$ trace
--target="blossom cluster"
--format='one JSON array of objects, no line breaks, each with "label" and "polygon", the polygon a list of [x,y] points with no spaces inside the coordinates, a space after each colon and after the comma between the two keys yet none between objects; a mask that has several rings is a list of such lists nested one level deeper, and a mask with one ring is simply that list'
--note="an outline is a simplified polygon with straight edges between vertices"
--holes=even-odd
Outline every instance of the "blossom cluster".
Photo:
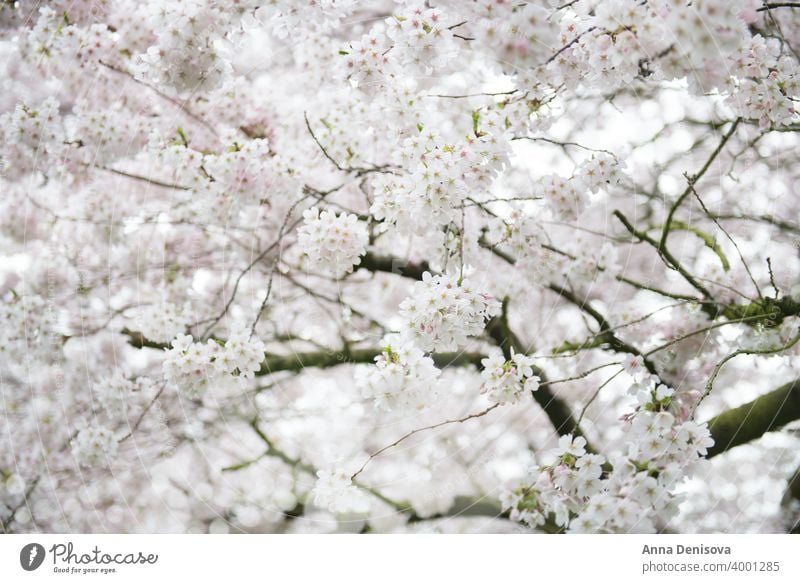
[{"label": "blossom cluster", "polygon": [[676,516],[681,498],[673,490],[696,472],[708,450],[714,443],[707,426],[688,419],[685,411],[678,410],[673,401],[675,391],[644,370],[640,356],[626,360],[626,367],[640,380],[631,387],[638,403],[635,411],[625,416],[627,433],[623,449],[616,450],[608,459],[602,455],[586,451],[587,441],[581,436],[566,435],[560,438],[558,447],[552,452],[556,459],[551,465],[531,468],[526,485],[505,492],[502,497],[504,507],[510,511],[513,518],[534,527],[542,526],[549,520],[569,532],[595,533],[600,532],[652,533],[663,527]]},{"label": "blossom cluster", "polygon": [[21,177],[31,172],[37,167],[38,157],[43,156],[47,159],[55,159],[63,149],[63,130],[58,101],[50,97],[36,105],[17,104],[13,112],[3,113],[0,117],[0,137],[4,138],[0,160],[0,176],[12,179]]},{"label": "blossom cluster", "polygon": [[335,513],[364,513],[370,509],[370,502],[365,492],[354,485],[349,475],[341,469],[330,469],[317,471],[317,479],[313,491],[315,505]]},{"label": "blossom cluster", "polygon": [[362,367],[356,370],[356,384],[361,388],[363,396],[374,400],[376,407],[389,411],[397,409],[402,410],[425,408],[434,400],[437,390],[437,383],[441,372],[434,364],[433,360],[414,345],[407,342],[402,342],[397,335],[386,338],[382,353],[375,357],[375,365]]},{"label": "blossom cluster", "polygon": [[119,50],[118,35],[114,35],[110,27],[102,23],[92,22],[94,15],[83,13],[80,6],[73,5],[66,9],[59,10],[55,2],[38,9],[38,14],[34,16],[32,30],[21,42],[23,53],[36,55],[66,79],[71,81],[68,74],[64,69],[69,66],[78,67],[96,67],[103,59],[106,64],[116,61],[115,52]]},{"label": "blossom cluster", "polygon": [[415,2],[401,8],[383,22],[378,23],[358,41],[351,42],[349,50],[342,51],[345,56],[344,75],[354,86],[368,95],[374,96],[395,82],[399,75],[421,78],[443,69],[457,56],[460,48],[454,37],[451,26],[458,24],[449,13],[438,8],[429,8],[420,3]]},{"label": "blossom cluster", "polygon": [[[729,528],[775,530],[792,513],[767,495],[755,505],[727,492],[769,477],[772,494],[796,471],[793,432],[784,430],[738,450],[762,465],[737,467],[736,452],[714,457],[713,467],[729,484],[723,497],[705,487],[675,512],[714,439],[702,421],[798,377],[799,262],[795,242],[800,212],[797,169],[800,9],[766,7],[762,0],[473,0],[123,0],[0,2],[0,391],[7,423],[0,424],[0,456],[0,523],[6,531],[211,531],[470,529],[474,524],[458,507],[499,514],[478,500],[510,483],[502,501],[512,517],[532,526],[596,532]],[[564,428],[557,411],[574,410],[579,424],[548,454],[547,440]],[[374,453],[354,482],[343,468]],[[548,386],[560,387],[548,405],[540,397]],[[525,479],[527,451],[537,458]]]},{"label": "blossom cluster", "polygon": [[106,427],[100,426],[92,426],[80,430],[75,437],[72,443],[72,453],[80,465],[89,467],[107,464],[114,459],[117,454],[118,448],[117,438],[111,430]]},{"label": "blossom cluster", "polygon": [[107,416],[112,419],[129,419],[131,414],[136,410],[137,405],[141,405],[142,399],[153,393],[154,385],[154,380],[149,377],[143,376],[132,378],[118,369],[112,375],[98,379],[92,386],[92,393],[97,399]]},{"label": "blossom cluster", "polygon": [[152,28],[158,32],[157,41],[139,56],[138,73],[145,79],[152,82],[173,87],[178,91],[198,90],[203,87],[212,87],[220,82],[229,71],[230,63],[219,55],[219,30],[225,26],[226,13],[221,5],[209,0],[189,0],[178,3],[161,0],[153,0],[147,4]]},{"label": "blossom cluster", "polygon": [[400,11],[387,19],[387,27],[386,34],[393,44],[392,49],[395,58],[406,74],[430,75],[434,70],[443,68],[458,55],[458,45],[453,36],[451,26],[456,24],[448,14],[437,8],[426,8],[420,4]]},{"label": "blossom cluster", "polygon": [[627,85],[644,76],[663,79],[686,78],[693,90],[700,92],[723,86],[727,69],[723,66],[745,39],[746,23],[752,19],[753,2],[734,4],[719,0],[704,0],[685,4],[661,0],[644,4],[630,0],[613,0],[600,3],[591,13],[588,6],[577,6],[575,11],[583,17],[577,22],[569,18],[562,19],[562,39],[578,41],[556,56],[547,69],[554,79],[574,86],[580,84],[598,86],[612,89]]},{"label": "blossom cluster", "polygon": [[355,215],[343,212],[338,215],[330,211],[320,211],[316,206],[303,212],[304,222],[298,233],[298,243],[308,258],[311,268],[338,277],[352,272],[354,266],[358,264],[365,253],[369,238],[366,225]]},{"label": "blossom cluster", "polygon": [[163,364],[164,374],[167,380],[188,396],[201,396],[206,390],[215,386],[228,384],[238,379],[252,378],[259,369],[264,358],[265,346],[261,340],[251,337],[248,330],[238,330],[233,332],[225,342],[210,339],[205,343],[195,342],[191,335],[179,335],[172,342],[171,348],[167,350]]},{"label": "blossom cluster", "polygon": [[553,174],[542,177],[537,183],[537,194],[547,203],[555,218],[570,221],[574,221],[585,210],[589,203],[588,194],[576,181]]},{"label": "blossom cluster", "polygon": [[[382,175],[375,178],[372,183],[377,197],[369,210],[376,219],[385,221],[402,229],[421,233],[457,220],[462,211],[462,205],[471,192],[478,189],[487,188],[507,160],[509,147],[508,138],[502,130],[451,141],[420,124],[416,135],[405,138],[394,157],[398,165],[408,169],[408,173],[403,175]],[[494,116],[487,116],[481,127],[485,127],[497,122]]]},{"label": "blossom cluster", "polygon": [[600,189],[604,189],[608,190],[619,184],[622,178],[622,170],[624,166],[618,159],[609,153],[605,152],[592,153],[593,154],[578,167],[576,174],[577,181],[584,188],[593,193],[597,193]]},{"label": "blossom cluster", "polygon": [[327,32],[336,27],[342,19],[350,15],[357,6],[357,0],[324,0],[320,2],[297,2],[293,0],[275,0],[265,4],[258,5],[252,15],[253,25],[257,23],[268,28],[275,37],[282,40],[306,36],[313,33],[319,35]]},{"label": "blossom cluster", "polygon": [[0,362],[10,370],[22,365],[29,357],[49,359],[53,357],[53,348],[59,340],[56,309],[40,296],[35,294],[25,294],[19,297],[0,302]]},{"label": "blossom cluster", "polygon": [[481,386],[481,393],[487,394],[490,401],[500,404],[511,404],[516,403],[538,389],[540,378],[534,374],[534,358],[519,353],[515,353],[512,348],[511,360],[507,360],[499,350],[487,358],[481,361],[483,368],[482,374],[483,382]]},{"label": "blossom cluster", "polygon": [[195,147],[180,130],[174,136],[154,131],[149,136],[146,153],[158,167],[176,170],[168,179],[180,186],[182,203],[179,213],[187,219],[196,220],[200,218],[226,224],[243,210],[248,210],[249,216],[258,212],[257,207],[264,206],[271,208],[278,214],[289,207],[288,201],[300,191],[301,186],[293,176],[284,159],[273,151],[268,139],[258,138],[242,143],[233,139],[220,151],[209,152]]},{"label": "blossom cluster", "polygon": [[415,283],[413,293],[400,304],[400,313],[405,322],[403,335],[426,352],[456,350],[462,348],[469,337],[480,333],[488,319],[499,314],[501,305],[491,294],[478,291],[465,279],[460,281],[457,275],[432,275],[426,271],[421,281]]},{"label": "blossom cluster", "polygon": [[757,34],[751,40],[749,45],[742,48],[733,65],[735,75],[730,78],[729,85],[732,90],[727,100],[738,114],[745,118],[758,120],[759,126],[765,128],[790,124],[797,119],[798,109],[794,98],[800,91],[800,69],[796,59],[781,54],[780,41],[776,39],[766,39]]},{"label": "blossom cluster", "polygon": [[65,121],[66,140],[69,144],[81,146],[70,153],[84,163],[91,164],[108,164],[127,157],[145,146],[148,127],[142,116],[129,115],[120,108],[94,109],[85,99],[74,104],[73,115]]},{"label": "blossom cluster", "polygon": [[147,338],[156,342],[165,343],[185,333],[189,320],[186,307],[182,308],[168,301],[163,301],[147,306],[141,311],[139,318],[140,322],[139,329]]}]

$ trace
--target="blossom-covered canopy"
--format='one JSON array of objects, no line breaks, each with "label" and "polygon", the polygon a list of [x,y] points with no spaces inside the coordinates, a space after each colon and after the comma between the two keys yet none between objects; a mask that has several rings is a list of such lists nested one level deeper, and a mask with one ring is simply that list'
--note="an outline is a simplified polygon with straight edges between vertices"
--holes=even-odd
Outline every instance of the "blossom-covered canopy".
[{"label": "blossom-covered canopy", "polygon": [[798,162],[800,5],[753,0],[430,0],[90,0],[0,1],[0,525],[5,532],[289,532],[519,531],[574,532],[785,531],[796,528],[800,505],[787,484],[799,466],[796,419],[800,419],[800,166]]}]

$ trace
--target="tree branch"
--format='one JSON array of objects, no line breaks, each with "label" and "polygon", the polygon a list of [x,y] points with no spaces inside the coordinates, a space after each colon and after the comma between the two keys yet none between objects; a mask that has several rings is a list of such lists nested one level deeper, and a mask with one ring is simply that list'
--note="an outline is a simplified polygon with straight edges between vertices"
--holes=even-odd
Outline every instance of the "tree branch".
[{"label": "tree branch", "polygon": [[642,357],[645,366],[651,374],[659,375],[655,365],[638,349],[622,340],[613,332],[610,324],[603,315],[589,304],[588,300],[581,300],[574,294],[570,291],[555,284],[549,284],[547,288],[556,293],[592,317],[597,323],[600,328],[600,332],[596,337],[606,343],[608,347],[616,351]]},{"label": "tree branch", "polygon": [[768,11],[773,9],[782,8],[789,8],[800,9],[800,2],[775,2],[773,3],[766,3],[762,6],[756,9],[757,12]]},{"label": "tree branch", "polygon": [[[541,382],[538,390],[532,392],[533,397],[548,417],[556,431],[560,435],[571,434],[575,436],[583,436],[581,429],[569,406],[563,401],[553,394],[549,388],[541,385],[547,382],[546,373],[538,367],[534,367],[534,374],[539,377]],[[492,319],[487,325],[486,330],[489,335],[503,351],[506,359],[511,359],[511,348],[516,352],[527,354],[526,348],[512,332],[508,324],[507,313],[508,301],[504,300],[502,314]],[[591,445],[586,448],[591,449]]]},{"label": "tree branch", "polygon": [[[329,350],[310,352],[295,352],[285,355],[266,354],[260,368],[254,375],[263,376],[284,371],[299,372],[306,368],[329,368],[343,364],[370,363],[383,351],[379,348],[371,348],[351,349],[345,348],[338,350]],[[477,352],[463,352],[435,353],[430,355],[437,367],[442,368],[473,365],[482,369],[481,359],[487,358],[485,354]],[[137,348],[150,348],[162,350],[170,349],[170,343],[161,343],[149,340],[142,333],[125,328],[120,332],[129,338],[129,344]]]},{"label": "tree branch", "polygon": [[708,425],[715,443],[709,450],[707,458],[711,458],[738,446],[758,438],[765,433],[779,429],[787,424],[800,418],[800,379],[796,379],[767,394],[761,396],[748,403],[722,413],[709,421]]},{"label": "tree branch", "polygon": [[[592,317],[600,327],[600,331],[596,336],[609,347],[616,351],[643,357],[644,363],[649,372],[657,375],[658,373],[653,363],[638,349],[620,339],[614,332],[606,318],[589,304],[588,299],[581,300],[572,292],[555,284],[549,284],[544,286]],[[511,265],[516,265],[516,259],[482,239],[479,244]]]},{"label": "tree branch", "polygon": [[380,255],[368,252],[361,258],[361,262],[355,268],[375,272],[382,272],[395,274],[412,279],[421,280],[424,273],[427,272],[434,273],[427,262],[410,262],[394,256]]},{"label": "tree branch", "polygon": [[[533,396],[550,420],[559,435],[572,434],[576,436],[583,434],[569,406],[555,395],[546,386],[541,386],[538,390],[533,392]],[[424,272],[431,271],[427,262],[412,263],[390,256],[379,256],[368,252],[362,259],[359,268],[374,271],[380,271],[397,274],[414,279],[421,279]],[[502,315],[489,321],[486,327],[486,331],[490,337],[503,351],[506,358],[510,359],[510,351],[512,346],[516,352],[527,354],[528,350],[513,333],[509,326],[507,318],[507,302],[504,302]],[[535,373],[542,381],[546,381],[545,373],[540,369],[536,368]]]},{"label": "tree branch", "polygon": [[[283,371],[299,372],[306,368],[328,368],[343,364],[366,363],[373,363],[376,356],[382,353],[381,349],[370,348],[366,349],[345,349],[340,350],[294,353],[287,355],[266,355],[259,371],[255,372],[256,376],[263,376]],[[487,357],[483,353],[461,352],[457,353],[437,353],[430,355],[437,367],[443,368],[473,365],[481,367],[480,360]]]}]

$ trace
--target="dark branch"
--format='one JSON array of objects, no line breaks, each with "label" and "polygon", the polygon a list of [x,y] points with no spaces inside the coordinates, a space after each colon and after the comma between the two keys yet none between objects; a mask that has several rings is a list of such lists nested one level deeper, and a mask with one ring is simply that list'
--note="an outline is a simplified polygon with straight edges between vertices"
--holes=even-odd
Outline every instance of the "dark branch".
[{"label": "dark branch", "polygon": [[708,458],[714,457],[735,447],[759,438],[765,433],[779,429],[787,424],[800,418],[800,379],[796,379],[767,394],[763,395],[748,403],[724,412],[710,420],[708,425],[716,444],[709,449]]},{"label": "dark branch", "polygon": [[[566,403],[553,394],[548,386],[541,386],[531,394],[548,417],[556,431],[560,435],[571,434],[575,436],[583,435],[579,425],[570,408]],[[510,329],[507,316],[508,301],[504,301],[502,315],[494,318],[487,324],[486,332],[503,351],[506,359],[511,359],[511,348],[516,352],[525,353],[529,352]],[[539,377],[542,384],[547,382],[546,373],[542,370],[535,366],[534,374]]]},{"label": "dark branch", "polygon": [[795,8],[800,9],[800,3],[796,2],[777,2],[773,3],[765,3],[762,7],[757,8],[756,12],[768,11],[773,9],[782,8]]},{"label": "dark branch", "polygon": [[[285,356],[275,355],[266,355],[259,371],[255,372],[257,377],[283,371],[299,372],[306,368],[328,368],[343,364],[370,363],[374,362],[375,357],[381,354],[381,349],[347,349],[316,352],[294,353]],[[434,362],[440,368],[472,365],[480,367],[480,361],[487,356],[480,353],[461,352],[457,353],[440,353],[431,355]]]},{"label": "dark branch", "polygon": [[651,374],[659,375],[654,365],[648,358],[646,358],[640,350],[622,340],[613,332],[610,324],[603,315],[589,304],[587,300],[581,300],[572,292],[554,284],[547,285],[547,287],[592,317],[597,323],[600,328],[600,333],[597,337],[602,341],[606,343],[608,347],[616,351],[642,357],[645,366]]},{"label": "dark branch", "polygon": [[362,269],[375,272],[382,272],[395,274],[412,279],[421,280],[424,273],[427,272],[434,273],[426,261],[416,263],[407,261],[398,257],[381,255],[368,252],[362,257],[357,269]]}]

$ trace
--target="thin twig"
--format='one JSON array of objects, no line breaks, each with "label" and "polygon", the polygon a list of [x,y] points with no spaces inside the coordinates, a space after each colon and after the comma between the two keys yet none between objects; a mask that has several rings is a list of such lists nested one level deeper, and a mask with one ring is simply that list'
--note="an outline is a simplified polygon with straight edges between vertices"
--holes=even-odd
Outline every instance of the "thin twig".
[{"label": "thin twig", "polygon": [[757,349],[740,349],[729,354],[717,363],[709,379],[706,384],[704,392],[692,408],[690,415],[692,417],[699,406],[706,397],[710,394],[713,389],[713,384],[723,366],[728,362],[737,356],[744,354],[751,355],[769,355],[781,353],[791,348],[800,341],[800,331],[793,337],[786,344],[777,348]]},{"label": "thin twig", "polygon": [[413,430],[401,437],[394,442],[383,447],[370,455],[361,467],[351,476],[351,480],[355,480],[358,475],[362,473],[371,460],[386,451],[398,445],[415,434],[440,427],[450,424],[457,423],[462,423],[472,419],[482,417],[497,408],[500,404],[496,403],[485,410],[457,419],[447,420],[436,424],[420,428]]},{"label": "thin twig", "polygon": [[134,82],[147,88],[182,111],[186,115],[210,131],[215,137],[219,137],[215,128],[208,122],[200,116],[189,109],[185,102],[183,102],[166,94],[157,88],[137,78],[129,72],[101,60],[98,61],[100,65],[119,74],[124,75]]},{"label": "thin twig", "polygon": [[161,395],[165,389],[167,383],[162,383],[162,384],[155,396],[151,400],[139,416],[131,428],[128,434],[127,434],[118,440],[118,443],[122,443],[131,437],[138,428],[142,422],[144,418],[149,411],[154,405]]}]

